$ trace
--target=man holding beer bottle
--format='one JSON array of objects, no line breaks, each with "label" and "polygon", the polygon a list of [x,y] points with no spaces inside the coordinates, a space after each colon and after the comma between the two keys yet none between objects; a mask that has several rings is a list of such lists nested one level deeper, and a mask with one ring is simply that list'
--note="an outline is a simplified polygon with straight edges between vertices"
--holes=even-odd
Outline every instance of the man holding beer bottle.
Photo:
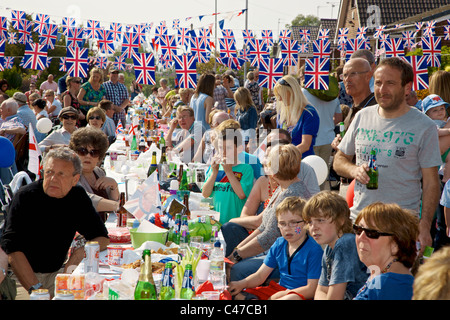
[{"label": "man holding beer bottle", "polygon": [[[426,245],[431,246],[431,237],[430,232],[432,219],[439,200],[440,191],[439,187],[438,168],[441,164],[437,130],[435,124],[421,112],[406,103],[406,96],[411,90],[414,77],[411,65],[399,58],[388,58],[381,61],[374,74],[375,82],[375,95],[378,105],[367,107],[357,113],[339,147],[333,163],[334,169],[339,175],[349,178],[356,179],[352,211],[352,219],[356,218],[360,210],[369,204],[378,201],[389,203],[397,203],[402,207],[410,210],[418,216],[421,211],[419,242],[420,240],[422,250]],[[376,165],[378,172],[378,189],[372,189],[366,188],[369,181],[369,161],[372,148],[376,154]],[[356,154],[356,165],[351,161]]]}]

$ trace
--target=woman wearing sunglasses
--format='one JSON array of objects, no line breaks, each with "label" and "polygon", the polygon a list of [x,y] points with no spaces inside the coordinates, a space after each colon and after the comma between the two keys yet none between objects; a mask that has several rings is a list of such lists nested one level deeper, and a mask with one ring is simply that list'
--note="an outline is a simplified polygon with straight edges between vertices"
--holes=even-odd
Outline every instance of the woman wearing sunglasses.
[{"label": "woman wearing sunglasses", "polygon": [[396,204],[385,204],[377,202],[365,207],[359,214],[355,221],[353,228],[356,234],[356,243],[360,260],[370,269],[370,275],[366,283],[359,291],[354,300],[411,300],[413,295],[413,286],[414,278],[410,270],[416,261],[417,253],[416,242],[419,234],[418,219],[411,213]]},{"label": "woman wearing sunglasses", "polygon": [[81,84],[81,78],[77,77],[72,77],[68,76],[66,79],[67,89],[61,96],[62,96],[62,100],[63,104],[64,107],[71,106],[78,110],[79,120],[80,121],[85,119],[85,115],[80,111],[80,104],[78,100],[77,96],[80,90]]},{"label": "woman wearing sunglasses", "polygon": [[77,128],[78,112],[75,108],[71,107],[66,107],[61,110],[58,117],[63,126],[57,129],[52,131],[46,138],[39,143],[39,147],[42,153],[47,152],[53,148],[64,146],[68,146],[72,134]]},{"label": "woman wearing sunglasses", "polygon": [[104,123],[105,123],[106,117],[105,112],[99,107],[92,107],[88,112],[86,116],[88,122],[88,126],[96,128],[101,130]]},{"label": "woman wearing sunglasses", "polygon": [[102,131],[92,127],[84,127],[79,129],[72,135],[69,146],[73,150],[77,153],[81,160],[82,164],[82,173],[79,181],[79,185],[83,186],[90,197],[94,206],[104,222],[107,217],[107,212],[111,212],[118,209],[119,192],[117,183],[113,178],[107,177],[105,173],[99,166],[105,155],[109,145],[107,137]]}]

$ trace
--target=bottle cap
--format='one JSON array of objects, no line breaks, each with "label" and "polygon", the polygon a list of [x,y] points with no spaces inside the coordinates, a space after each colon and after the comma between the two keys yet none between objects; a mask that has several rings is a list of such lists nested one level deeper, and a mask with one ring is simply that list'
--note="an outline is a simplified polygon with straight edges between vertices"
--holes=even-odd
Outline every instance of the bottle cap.
[{"label": "bottle cap", "polygon": [[218,239],[214,244],[214,247],[216,247],[220,248],[221,247],[221,243]]}]

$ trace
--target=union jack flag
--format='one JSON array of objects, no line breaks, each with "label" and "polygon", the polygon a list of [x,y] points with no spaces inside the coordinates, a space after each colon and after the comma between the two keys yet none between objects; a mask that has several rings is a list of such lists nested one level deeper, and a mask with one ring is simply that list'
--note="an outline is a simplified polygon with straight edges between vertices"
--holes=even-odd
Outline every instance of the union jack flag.
[{"label": "union jack flag", "polygon": [[295,40],[285,40],[281,42],[281,54],[283,61],[284,65],[293,66],[297,65],[298,61],[298,42]]},{"label": "union jack flag", "polygon": [[160,25],[155,28],[155,43],[158,44],[160,43],[160,37],[164,35],[167,35],[168,31],[166,26],[164,25]]},{"label": "union jack flag", "polygon": [[4,69],[12,69],[14,62],[14,57],[4,57],[3,63]]},{"label": "union jack flag", "polygon": [[[6,39],[0,39],[0,63],[3,67],[3,63],[5,55]],[[2,69],[1,71],[3,71]]]},{"label": "union jack flag", "polygon": [[210,39],[211,35],[211,30],[207,28],[202,28],[200,29],[199,30],[199,37],[204,45],[205,47],[205,49],[207,49],[211,50],[211,43]]},{"label": "union jack flag", "polygon": [[450,26],[448,25],[446,26],[444,26],[444,34],[445,36],[444,40],[450,40]]},{"label": "union jack flag", "polygon": [[139,44],[145,43],[146,41],[146,30],[147,30],[145,25],[134,25],[133,30],[133,32],[137,35]]},{"label": "union jack flag", "polygon": [[118,124],[116,128],[115,134],[117,135],[122,134],[124,134],[124,130],[121,119],[119,119]]},{"label": "union jack flag", "polygon": [[27,43],[25,49],[24,56],[21,63],[22,67],[24,68],[36,70],[45,70],[47,66],[47,46],[31,43]]},{"label": "union jack flag", "polygon": [[99,38],[101,34],[100,34],[103,28],[100,26],[100,22],[95,20],[87,20],[87,26],[85,29],[87,39],[88,38],[95,39],[99,39]]},{"label": "union jack flag", "polygon": [[422,90],[428,88],[428,71],[427,56],[417,56],[413,55],[411,56],[402,56],[401,58],[403,59],[411,65],[413,69],[414,77],[412,90],[416,91],[417,90]]},{"label": "union jack flag", "polygon": [[13,32],[8,32],[8,44],[17,44],[17,33]]},{"label": "union jack flag", "polygon": [[382,25],[376,28],[373,38],[378,38],[383,34],[386,27],[385,25]]},{"label": "union jack flag", "polygon": [[75,27],[75,18],[68,17],[64,17],[62,20],[62,24],[61,25],[63,33],[66,36],[68,36],[69,32],[69,29]]},{"label": "union jack flag", "polygon": [[311,59],[305,59],[305,74],[304,72],[305,81],[304,87],[317,90],[328,90],[329,86],[328,87],[329,81],[329,59],[327,58],[323,59],[319,58],[313,58]]},{"label": "union jack flag", "polygon": [[235,42],[233,39],[229,38],[221,38],[220,40],[219,38],[220,50],[220,54],[221,58],[229,57],[233,57],[237,56],[237,51],[235,46]]},{"label": "union jack flag", "polygon": [[11,10],[11,16],[12,16],[11,20],[11,24],[13,28],[17,30],[19,29],[20,21],[26,19],[26,13],[23,11],[15,10]]},{"label": "union jack flag", "polygon": [[262,59],[259,64],[259,86],[264,87],[269,89],[273,89],[278,80],[283,77],[283,60],[280,58],[269,58],[267,59]]},{"label": "union jack flag", "polygon": [[150,85],[148,84],[156,85],[155,78],[155,71],[156,69],[154,61],[154,57],[152,53],[138,53],[133,55],[134,67],[136,82],[141,84]]},{"label": "union jack flag", "polygon": [[273,46],[273,34],[272,30],[262,30],[262,38],[265,42],[268,47]]},{"label": "union jack flag", "polygon": [[60,57],[60,60],[59,71],[66,72],[67,70],[65,62],[66,57]]},{"label": "union jack flag", "polygon": [[384,50],[386,42],[390,39],[390,35],[388,34],[381,34],[379,38],[380,44],[380,48],[383,48]]},{"label": "union jack flag", "polygon": [[127,55],[123,54],[120,56],[116,56],[115,59],[114,66],[119,70],[126,70],[126,56]]},{"label": "union jack flag", "polygon": [[179,46],[181,46],[188,47],[190,42],[189,28],[178,28],[177,35],[177,42]]},{"label": "union jack flag", "polygon": [[190,40],[191,44],[191,53],[197,58],[199,63],[206,63],[209,61],[207,55],[207,53],[205,47],[200,38],[191,36]]},{"label": "union jack flag", "polygon": [[255,40],[249,42],[248,44],[249,48],[249,52],[248,56],[249,56],[251,62],[250,62],[252,66],[259,66],[260,61],[264,59],[268,59],[270,54],[267,46],[265,41],[264,40],[254,39]]},{"label": "union jack flag", "polygon": [[32,41],[31,35],[33,27],[33,21],[25,20],[27,19],[22,19],[19,24],[19,25],[17,29],[19,33],[19,37],[18,42],[24,44],[25,44]]},{"label": "union jack flag", "polygon": [[235,69],[240,70],[241,66],[246,62],[246,60],[238,57],[223,57],[225,58],[221,58],[221,63],[226,66],[230,69]]},{"label": "union jack flag", "polygon": [[101,69],[106,69],[107,67],[108,62],[108,58],[106,57],[96,57],[95,62],[96,66]]},{"label": "union jack flag", "polygon": [[233,31],[230,29],[224,29],[223,28],[222,33],[224,39],[228,39],[233,40],[234,43],[235,39]]},{"label": "union jack flag", "polygon": [[112,32],[109,30],[102,28],[102,29],[98,31],[99,36],[97,42],[99,50],[103,53],[107,55],[111,55],[115,52],[113,36]]},{"label": "union jack flag", "polygon": [[65,62],[67,70],[69,76],[76,77],[83,77],[83,78],[88,76],[88,70],[89,66],[88,59],[88,48],[72,47],[67,47],[67,52]]},{"label": "union jack flag", "polygon": [[111,23],[110,25],[110,29],[113,35],[113,40],[118,42],[122,41],[122,29],[123,25],[120,23]]},{"label": "union jack flag", "polygon": [[433,37],[434,33],[435,26],[436,22],[435,20],[430,20],[432,21],[428,21],[426,26],[423,31],[422,37]]},{"label": "union jack flag", "polygon": [[174,19],[172,25],[172,29],[176,29],[175,30],[179,28],[180,28],[180,19]]},{"label": "union jack flag", "polygon": [[329,39],[329,34],[330,30],[328,29],[320,29],[317,37],[317,40],[325,40]]},{"label": "union jack flag", "polygon": [[349,28],[339,28],[338,33],[338,43],[345,43],[347,41],[349,30]]},{"label": "union jack flag", "polygon": [[404,55],[404,50],[403,39],[401,38],[393,38],[388,40],[387,40],[385,44],[385,51],[386,57],[397,57],[403,55]]},{"label": "union jack flag", "polygon": [[290,39],[291,35],[291,31],[292,30],[286,29],[279,31],[279,39],[281,40],[285,40]]},{"label": "union jack flag", "polygon": [[138,50],[140,45],[138,41],[138,37],[135,33],[129,32],[125,32],[123,35],[122,50],[122,54],[126,54],[127,59],[128,58],[132,58],[135,53],[138,53]]},{"label": "union jack flag", "polygon": [[255,38],[252,30],[242,30],[244,39],[244,44],[247,45],[248,41],[250,41]]},{"label": "union jack flag", "polygon": [[54,57],[47,57],[46,66],[47,69],[50,65],[53,58]]},{"label": "union jack flag", "polygon": [[440,67],[441,63],[440,59],[441,51],[441,37],[436,37],[430,36],[432,37],[422,37],[422,43],[423,55],[427,57],[427,62],[429,66],[434,67]]},{"label": "union jack flag", "polygon": [[58,26],[55,24],[46,24],[43,29],[41,33],[39,35],[39,40],[40,44],[44,45],[48,45],[49,49],[54,49],[57,38]]},{"label": "union jack flag", "polygon": [[7,18],[5,17],[0,17],[0,40],[2,39],[6,39],[7,37],[8,32],[7,23]]},{"label": "union jack flag", "polygon": [[159,59],[159,63],[163,68],[165,70],[170,69],[174,64],[174,60],[170,61],[168,60],[164,60],[163,57],[160,56]]},{"label": "union jack flag", "polygon": [[402,37],[404,41],[404,46],[409,49],[414,45],[416,34],[418,32],[410,31],[403,31],[402,33]]},{"label": "union jack flag", "polygon": [[300,41],[302,41],[309,42],[311,39],[311,34],[309,29],[300,29],[299,31],[300,37]]},{"label": "union jack flag", "polygon": [[39,33],[41,34],[45,25],[49,24],[50,23],[50,19],[49,15],[45,14],[36,14],[35,21],[35,26],[34,31]]},{"label": "union jack flag", "polygon": [[313,41],[313,55],[316,57],[323,58],[327,58],[330,56],[331,52],[331,44],[330,40],[317,40]]},{"label": "union jack flag", "polygon": [[66,40],[68,49],[69,48],[73,48],[77,47],[81,48],[84,46],[85,42],[84,36],[84,32],[83,28],[74,27],[72,28],[68,28],[67,36]]},{"label": "union jack flag", "polygon": [[249,61],[249,48],[250,47],[246,46],[244,48],[238,51],[238,57],[245,60],[245,61]]},{"label": "union jack flag", "polygon": [[190,54],[184,54],[180,56],[174,56],[175,68],[176,73],[178,81],[180,88],[196,88],[197,82],[197,72],[196,67],[197,63],[197,59],[194,55]]},{"label": "union jack flag", "polygon": [[309,48],[308,43],[301,43],[298,45],[299,49],[299,53],[307,53],[309,52]]},{"label": "union jack flag", "polygon": [[364,39],[366,38],[366,34],[368,27],[358,27],[357,34],[357,38],[360,39]]},{"label": "union jack flag", "polygon": [[356,51],[361,49],[365,49],[366,42],[365,39],[348,39],[346,45],[346,59],[350,59],[350,56]]},{"label": "union jack flag", "polygon": [[161,42],[161,48],[164,61],[165,60],[167,60],[172,61],[177,52],[177,47],[176,42],[175,35],[165,35],[161,37],[162,44]]}]

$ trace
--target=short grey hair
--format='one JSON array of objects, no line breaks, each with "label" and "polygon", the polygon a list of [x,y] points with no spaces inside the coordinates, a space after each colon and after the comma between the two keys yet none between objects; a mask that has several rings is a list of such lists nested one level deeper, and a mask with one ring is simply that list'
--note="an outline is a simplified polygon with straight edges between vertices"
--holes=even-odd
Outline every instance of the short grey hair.
[{"label": "short grey hair", "polygon": [[51,158],[71,162],[74,168],[74,172],[73,175],[80,174],[81,176],[82,170],[82,164],[81,160],[77,154],[72,150],[67,147],[57,147],[59,148],[52,149],[48,152],[44,158],[43,163],[43,167],[44,169],[47,163]]},{"label": "short grey hair", "polygon": [[373,53],[369,50],[365,49],[358,49],[360,50],[356,50],[351,56],[350,59],[357,58],[362,58],[366,59],[369,63],[371,65],[375,63],[375,57]]}]

